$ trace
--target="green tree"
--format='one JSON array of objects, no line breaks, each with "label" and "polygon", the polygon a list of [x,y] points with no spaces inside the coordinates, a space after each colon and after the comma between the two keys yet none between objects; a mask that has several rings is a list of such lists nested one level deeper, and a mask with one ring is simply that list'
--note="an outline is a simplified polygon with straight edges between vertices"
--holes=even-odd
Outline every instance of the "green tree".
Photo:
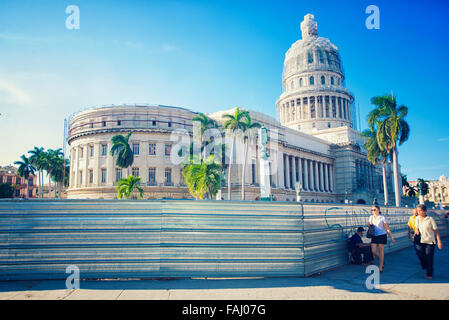
[{"label": "green tree", "polygon": [[61,195],[62,187],[67,187],[69,182],[70,166],[69,168],[70,164],[69,159],[65,159],[60,155],[56,157],[55,156],[52,173],[52,177],[55,182],[58,186],[54,188],[58,190],[58,196],[60,199]]},{"label": "green tree", "polygon": [[236,137],[241,136],[246,127],[248,121],[244,119],[249,117],[249,112],[238,107],[236,107],[234,114],[225,114],[222,116],[225,120],[223,127],[227,135],[229,135],[232,139],[231,147],[230,152],[230,156],[228,170],[228,177],[227,181],[228,185],[228,200],[231,200],[231,173],[233,160],[233,156],[235,144]]},{"label": "green tree", "polygon": [[[43,165],[46,171],[47,171],[48,179],[48,197],[50,200],[51,196],[51,181],[53,177],[58,169],[57,166],[58,158],[62,157],[63,155],[62,150],[63,149],[59,148],[55,150],[51,149],[46,149],[48,150],[44,153],[43,160]],[[56,196],[56,185],[55,187],[55,198]]]},{"label": "green tree", "polygon": [[191,194],[197,199],[203,199],[206,197],[209,199],[213,199],[221,187],[221,165],[214,155],[210,155],[205,161],[199,161],[195,156],[191,156],[188,162],[184,163],[182,172],[186,184]]},{"label": "green tree", "polygon": [[132,150],[129,144],[129,139],[132,133],[133,132],[129,132],[126,136],[121,135],[117,135],[113,136],[111,140],[112,142],[112,146],[110,152],[111,156],[117,155],[116,161],[116,165],[121,168],[127,168],[127,176],[129,176],[129,171],[128,167],[132,165],[134,160],[134,155]]},{"label": "green tree", "polygon": [[144,190],[141,188],[140,184],[141,178],[139,177],[135,177],[129,174],[128,178],[124,178],[119,180],[116,187],[117,191],[117,195],[118,199],[122,199],[124,196],[127,200],[131,197],[131,199],[137,199],[136,191],[137,192],[138,190],[139,194],[138,198],[142,198]]},{"label": "green tree", "polygon": [[14,196],[14,192],[15,188],[9,184],[7,183],[0,183],[0,198],[13,198]]},{"label": "green tree", "polygon": [[198,115],[192,118],[193,123],[194,122],[196,121],[200,123],[200,129],[198,133],[200,135],[199,138],[201,146],[201,150],[202,158],[205,159],[206,157],[206,145],[207,145],[204,140],[204,135],[205,131],[211,128],[217,128],[218,126],[215,120],[212,119],[208,117],[203,113],[199,113]]},{"label": "green tree", "polygon": [[18,169],[18,175],[23,178],[25,178],[27,182],[27,186],[26,197],[28,200],[29,196],[29,176],[32,175],[34,176],[36,171],[35,167],[31,164],[30,159],[28,158],[24,155],[21,156],[22,161],[15,161],[14,164],[19,166]]},{"label": "green tree", "polygon": [[261,124],[256,122],[252,122],[250,115],[248,113],[248,116],[242,119],[245,125],[243,128],[243,142],[245,147],[244,162],[242,172],[242,200],[245,200],[245,184],[246,168],[248,149],[249,145],[249,141],[254,141],[255,136],[254,133],[254,129],[260,128]]},{"label": "green tree", "polygon": [[388,158],[389,154],[388,154],[387,150],[381,150],[378,143],[377,138],[377,129],[370,130],[372,129],[368,129],[362,132],[362,136],[366,138],[364,143],[364,147],[367,152],[367,158],[372,164],[377,165],[381,160],[382,162],[383,188],[384,190],[384,204],[388,205],[389,200],[388,193],[388,188],[386,172],[386,165]]},{"label": "green tree", "polygon": [[404,105],[398,106],[395,96],[392,94],[372,98],[371,102],[375,107],[368,116],[368,123],[371,130],[373,130],[377,124],[377,139],[380,149],[392,153],[393,162],[394,184],[396,206],[401,206],[401,198],[398,163],[398,146],[401,145],[408,140],[410,132],[410,128],[405,119],[409,109]]},{"label": "green tree", "polygon": [[45,152],[43,147],[39,148],[35,146],[33,150],[28,151],[28,152],[31,156],[30,155],[30,160],[33,165],[38,171],[38,197],[41,198],[43,197],[43,180],[44,160],[44,156]]}]

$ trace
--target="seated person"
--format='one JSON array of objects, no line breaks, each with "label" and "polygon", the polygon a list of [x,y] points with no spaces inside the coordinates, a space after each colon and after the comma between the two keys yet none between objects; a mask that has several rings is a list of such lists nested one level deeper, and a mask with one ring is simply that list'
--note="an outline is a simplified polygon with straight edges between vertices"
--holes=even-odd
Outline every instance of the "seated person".
[{"label": "seated person", "polygon": [[363,264],[366,265],[372,262],[374,258],[371,249],[371,245],[367,243],[363,243],[362,239],[364,232],[364,227],[358,227],[357,232],[347,240],[348,248],[349,252],[351,253],[354,260],[356,264],[362,264],[361,254],[363,254]]}]

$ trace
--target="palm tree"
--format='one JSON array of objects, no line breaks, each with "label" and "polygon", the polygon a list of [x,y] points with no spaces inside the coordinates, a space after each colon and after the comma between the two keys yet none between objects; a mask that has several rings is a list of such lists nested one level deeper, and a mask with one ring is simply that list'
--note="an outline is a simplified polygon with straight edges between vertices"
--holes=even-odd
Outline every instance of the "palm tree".
[{"label": "palm tree", "polygon": [[[52,170],[52,177],[56,184],[57,184],[58,196],[60,199],[61,195],[62,187],[67,187],[68,185],[68,179],[70,171],[69,167],[70,165],[69,159],[65,159],[61,156],[59,156],[54,159],[54,164],[53,166],[54,170]],[[55,189],[56,191],[56,186]]]},{"label": "palm tree", "polygon": [[208,129],[217,127],[217,124],[215,120],[211,119],[208,117],[203,113],[199,113],[198,115],[192,118],[192,122],[198,121],[200,124],[200,133],[199,131],[200,136],[199,138],[201,146],[200,150],[202,151],[202,158],[205,159],[206,157],[206,153],[205,155],[206,150],[206,146],[204,143],[203,138],[204,132]]},{"label": "palm tree", "polygon": [[136,199],[137,197],[135,193],[136,189],[139,193],[139,198],[142,198],[144,190],[140,187],[140,183],[141,179],[140,177],[135,177],[129,174],[128,178],[124,179],[124,178],[119,180],[116,187],[117,191],[117,196],[119,200],[123,197],[127,198],[128,200],[130,196],[132,199]]},{"label": "palm tree", "polygon": [[261,124],[256,122],[252,122],[250,115],[248,113],[248,117],[243,118],[245,125],[243,128],[243,140],[245,148],[244,161],[242,173],[242,200],[245,200],[245,179],[246,167],[248,148],[249,145],[248,140],[254,140],[254,131],[252,131],[256,128],[260,128]]},{"label": "palm tree", "polygon": [[[62,150],[63,149],[59,148],[55,150],[49,149],[44,153],[43,162],[44,167],[47,172],[48,176],[49,182],[48,198],[50,199],[51,195],[51,180],[57,169],[56,166],[57,161],[58,158],[63,156]],[[56,185],[55,187],[55,198],[56,196]]]},{"label": "palm tree", "polygon": [[43,189],[42,191],[43,183],[43,174],[42,174],[44,169],[43,164],[43,157],[45,152],[43,147],[39,148],[35,146],[33,150],[28,151],[29,154],[31,154],[30,159],[30,161],[33,165],[38,171],[38,197],[42,199],[43,193]]},{"label": "palm tree", "polygon": [[417,188],[419,196],[419,202],[420,204],[424,204],[424,196],[428,194],[429,190],[428,181],[424,179],[420,178],[418,179]]},{"label": "palm tree", "polygon": [[377,141],[377,132],[375,129],[373,130],[368,129],[362,132],[362,136],[366,138],[364,145],[364,147],[367,152],[367,158],[372,164],[377,165],[381,158],[382,164],[383,183],[384,195],[384,203],[387,207],[388,203],[388,187],[386,173],[386,163],[388,159],[389,153],[385,150],[381,150]]},{"label": "palm tree", "polygon": [[28,200],[29,196],[29,176],[31,175],[35,175],[35,168],[31,163],[29,158],[28,158],[24,155],[21,156],[22,161],[15,161],[14,164],[19,166],[18,171],[18,175],[21,177],[26,179],[27,183],[26,197]]},{"label": "palm tree", "polygon": [[223,123],[223,127],[232,138],[232,141],[230,153],[230,157],[228,169],[228,200],[231,200],[231,174],[233,154],[234,150],[235,140],[237,136],[242,134],[242,131],[245,131],[246,123],[244,119],[249,117],[249,112],[245,110],[240,110],[238,106],[235,109],[234,115],[230,114],[224,114],[222,117],[227,120]]},{"label": "palm tree", "polygon": [[210,155],[205,161],[199,161],[191,156],[189,162],[184,163],[183,174],[185,182],[189,189],[189,192],[197,199],[204,199],[205,195],[209,199],[215,197],[221,186],[221,164],[219,163],[214,155]]},{"label": "palm tree", "polygon": [[399,185],[398,154],[397,147],[407,141],[410,133],[410,128],[408,124],[404,119],[408,113],[408,109],[406,106],[402,105],[398,107],[395,96],[392,94],[372,98],[371,102],[375,105],[375,109],[371,111],[368,117],[368,123],[371,130],[373,130],[376,124],[378,126],[377,135],[377,139],[380,149],[392,152],[394,180],[395,198],[396,206],[400,206],[401,194]]},{"label": "palm tree", "polygon": [[120,135],[116,135],[111,138],[112,143],[112,147],[109,153],[113,156],[117,153],[116,165],[121,168],[127,168],[127,176],[129,176],[129,171],[128,167],[132,165],[134,160],[134,155],[132,150],[129,144],[129,138],[133,132],[129,132],[126,136]]}]

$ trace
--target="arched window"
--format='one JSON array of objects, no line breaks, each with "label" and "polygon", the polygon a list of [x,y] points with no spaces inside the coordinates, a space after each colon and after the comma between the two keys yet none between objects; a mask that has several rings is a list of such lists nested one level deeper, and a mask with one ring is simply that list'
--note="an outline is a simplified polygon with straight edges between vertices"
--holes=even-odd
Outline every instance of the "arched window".
[{"label": "arched window", "polygon": [[308,51],[308,63],[312,63],[314,62],[313,55],[312,51]]},{"label": "arched window", "polygon": [[323,76],[321,76],[321,84],[324,85],[325,85],[325,77]]},{"label": "arched window", "polygon": [[334,85],[334,77],[331,77],[331,85]]},{"label": "arched window", "polygon": [[314,85],[314,78],[312,75],[309,79],[309,81],[310,85]]},{"label": "arched window", "polygon": [[303,78],[300,78],[299,83],[300,83],[300,87],[304,86],[303,85]]},{"label": "arched window", "polygon": [[292,80],[291,85],[291,89],[294,89],[294,80]]}]

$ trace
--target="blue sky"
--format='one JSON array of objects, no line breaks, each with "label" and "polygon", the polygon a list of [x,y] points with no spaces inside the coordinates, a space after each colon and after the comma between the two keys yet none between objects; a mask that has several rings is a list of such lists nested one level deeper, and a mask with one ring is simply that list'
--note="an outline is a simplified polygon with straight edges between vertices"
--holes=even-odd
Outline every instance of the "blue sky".
[{"label": "blue sky", "polygon": [[[372,0],[336,1],[220,1],[216,0],[202,1],[22,1],[0,0],[0,166],[10,164],[36,145],[51,148],[61,147],[63,139],[63,120],[72,113],[87,106],[127,103],[150,103],[180,106],[196,111],[213,112],[238,106],[259,111],[275,116],[275,103],[281,92],[281,79],[284,55],[293,42],[300,38],[300,23],[306,13],[313,13],[317,21],[319,35],[330,39],[339,49],[346,74],[346,85],[353,94],[360,109],[363,130],[366,126],[366,116],[371,109],[370,98],[393,91],[400,103],[409,107],[408,121],[411,127],[411,137],[399,150],[399,159],[404,173],[412,180],[418,178],[436,179],[442,174],[449,175],[449,111],[447,99],[448,75],[449,4],[445,0],[417,1]],[[380,8],[380,30],[367,30],[365,8],[372,3]],[[76,4],[80,10],[80,30],[67,30],[65,8]]]}]

